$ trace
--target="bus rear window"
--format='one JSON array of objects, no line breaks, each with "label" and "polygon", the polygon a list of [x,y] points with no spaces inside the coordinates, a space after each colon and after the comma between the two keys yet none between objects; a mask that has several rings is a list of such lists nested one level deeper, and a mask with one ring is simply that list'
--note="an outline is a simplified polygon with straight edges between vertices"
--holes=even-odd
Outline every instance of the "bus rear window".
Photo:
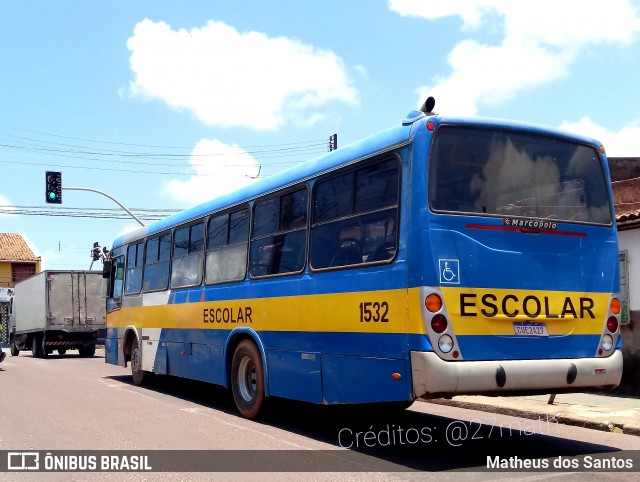
[{"label": "bus rear window", "polygon": [[429,171],[429,200],[431,209],[440,212],[447,212],[547,219],[568,222],[581,222],[610,225],[612,221],[607,181],[600,158],[593,147],[535,134],[482,128],[454,126],[441,126],[436,134],[431,151]]}]

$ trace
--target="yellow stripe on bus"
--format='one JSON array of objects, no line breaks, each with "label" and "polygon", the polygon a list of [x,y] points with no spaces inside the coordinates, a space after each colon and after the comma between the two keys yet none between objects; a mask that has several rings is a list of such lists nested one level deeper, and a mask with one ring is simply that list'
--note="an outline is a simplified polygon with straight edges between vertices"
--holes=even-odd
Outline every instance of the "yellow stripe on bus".
[{"label": "yellow stripe on bus", "polygon": [[[229,330],[242,326],[259,331],[346,332],[405,333],[424,333],[420,316],[419,289],[393,290],[281,297],[174,304],[158,306],[143,306],[123,308],[108,315],[107,326],[113,328],[131,325],[141,328],[220,329]],[[410,315],[409,305],[416,307]]]},{"label": "yellow stripe on bus", "polygon": [[[259,331],[390,333],[424,334],[424,329],[421,317],[422,303],[419,288],[408,289],[281,297],[129,307],[110,313],[107,318],[107,326],[113,328],[133,325],[139,328],[214,329],[229,330],[243,326]],[[448,318],[456,335],[514,335],[514,323],[544,323],[550,335],[567,335],[598,334],[602,332],[609,305],[610,295],[606,293],[590,293],[441,287]]]},{"label": "yellow stripe on bus", "polygon": [[610,301],[610,293],[591,293],[497,289],[483,289],[464,287],[448,287],[442,289],[444,300],[455,335],[514,335],[514,323],[544,323],[550,335],[567,335],[598,334],[602,332]]}]

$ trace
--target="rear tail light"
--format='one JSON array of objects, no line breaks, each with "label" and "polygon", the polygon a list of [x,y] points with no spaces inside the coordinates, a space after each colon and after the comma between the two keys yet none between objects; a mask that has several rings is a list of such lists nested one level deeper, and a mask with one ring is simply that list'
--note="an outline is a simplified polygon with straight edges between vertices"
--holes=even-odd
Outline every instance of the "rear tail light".
[{"label": "rear tail light", "polygon": [[610,303],[610,310],[614,315],[618,315],[620,313],[621,309],[621,304],[619,300],[615,298],[613,298]]},{"label": "rear tail light", "polygon": [[442,306],[442,301],[439,295],[433,293],[426,297],[425,302],[425,306],[430,313],[435,313],[441,310]]},{"label": "rear tail light", "polygon": [[434,332],[439,334],[444,332],[447,328],[448,324],[447,319],[442,315],[435,315],[431,321],[431,328],[432,328]]},{"label": "rear tail light", "polygon": [[614,317],[610,317],[607,321],[606,325],[608,330],[610,333],[614,333],[617,331],[618,327],[618,320]]}]

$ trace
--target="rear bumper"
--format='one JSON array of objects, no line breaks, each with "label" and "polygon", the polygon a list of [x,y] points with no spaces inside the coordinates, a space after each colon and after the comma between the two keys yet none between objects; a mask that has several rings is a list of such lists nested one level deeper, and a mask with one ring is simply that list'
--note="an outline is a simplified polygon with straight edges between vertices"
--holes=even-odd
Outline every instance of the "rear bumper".
[{"label": "rear bumper", "polygon": [[602,358],[475,361],[444,361],[432,352],[411,352],[413,391],[415,397],[432,398],[469,394],[499,394],[503,392],[562,391],[573,391],[590,388],[614,388],[620,384],[623,363],[621,350],[617,350],[610,357]]}]

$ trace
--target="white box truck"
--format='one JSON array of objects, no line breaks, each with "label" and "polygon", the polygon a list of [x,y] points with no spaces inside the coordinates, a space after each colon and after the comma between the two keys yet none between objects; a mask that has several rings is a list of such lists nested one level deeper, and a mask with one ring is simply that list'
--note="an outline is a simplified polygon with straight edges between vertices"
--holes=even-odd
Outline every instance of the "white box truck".
[{"label": "white box truck", "polygon": [[34,357],[46,357],[56,349],[62,356],[68,349],[78,349],[81,357],[93,357],[99,339],[104,339],[105,317],[105,301],[102,291],[102,271],[62,271],[46,270],[16,284],[14,290],[13,307],[10,319],[9,339],[11,355],[17,356],[20,350],[31,350]]}]

